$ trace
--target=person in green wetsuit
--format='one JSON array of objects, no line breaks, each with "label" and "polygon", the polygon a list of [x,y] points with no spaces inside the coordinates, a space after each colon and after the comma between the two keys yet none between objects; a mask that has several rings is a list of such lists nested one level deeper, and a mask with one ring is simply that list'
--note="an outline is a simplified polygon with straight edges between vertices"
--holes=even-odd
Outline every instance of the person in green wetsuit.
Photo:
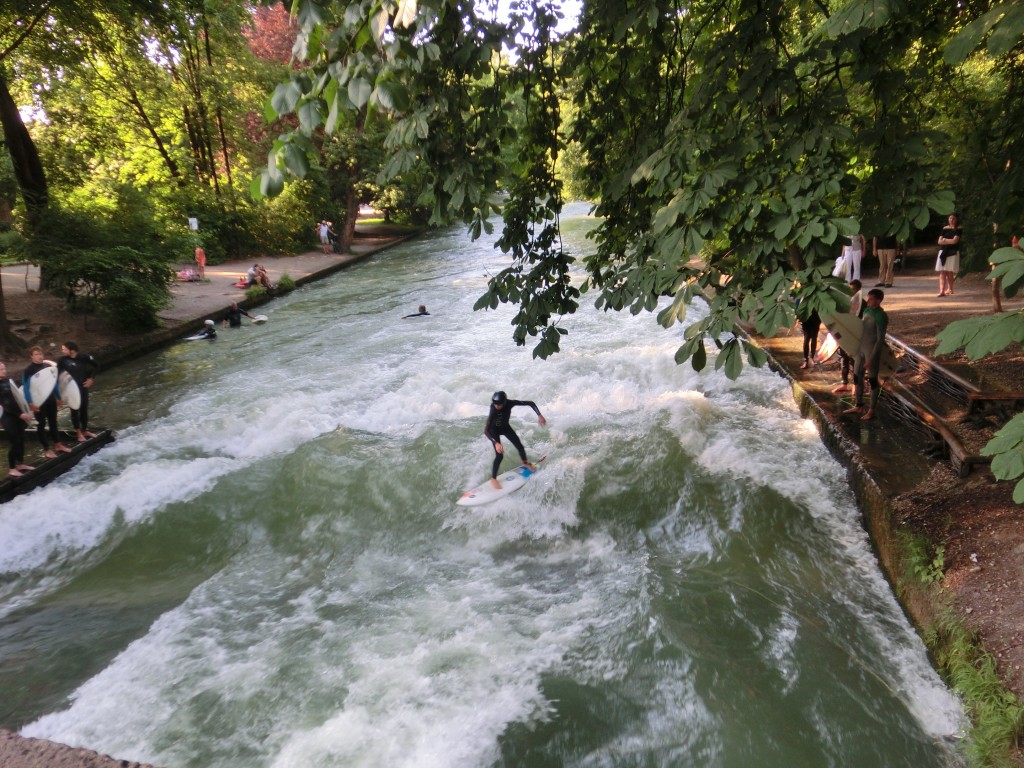
[{"label": "person in green wetsuit", "polygon": [[[862,312],[862,332],[854,369],[855,405],[843,413],[860,414],[861,420],[869,420],[874,417],[875,409],[880,392],[879,373],[880,360],[885,347],[885,341],[888,325],[888,316],[881,306],[885,294],[881,289],[874,288],[868,292]],[[864,380],[866,375],[871,387],[871,394],[868,408],[864,410]]]}]

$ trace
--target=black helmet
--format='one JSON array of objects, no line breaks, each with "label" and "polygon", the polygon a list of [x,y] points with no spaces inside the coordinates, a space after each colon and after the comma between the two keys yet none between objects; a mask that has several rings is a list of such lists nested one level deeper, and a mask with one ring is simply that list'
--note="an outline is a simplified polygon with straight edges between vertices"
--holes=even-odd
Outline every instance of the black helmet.
[{"label": "black helmet", "polygon": [[499,404],[504,404],[507,400],[507,394],[503,391],[498,391],[493,394],[492,399],[492,403]]}]

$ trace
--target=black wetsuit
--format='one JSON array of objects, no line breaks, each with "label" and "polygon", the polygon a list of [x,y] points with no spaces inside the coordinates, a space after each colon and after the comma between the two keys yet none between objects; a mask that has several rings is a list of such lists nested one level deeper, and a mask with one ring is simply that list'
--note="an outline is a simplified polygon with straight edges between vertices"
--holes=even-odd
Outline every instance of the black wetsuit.
[{"label": "black wetsuit", "polygon": [[99,371],[99,364],[92,355],[79,352],[73,357],[66,355],[57,360],[58,371],[66,371],[75,381],[79,389],[81,401],[79,409],[71,409],[71,417],[73,427],[77,430],[88,431],[89,411],[89,388],[84,386],[84,382],[90,379],[94,379]]},{"label": "black wetsuit", "polygon": [[[50,450],[53,445],[60,442],[60,437],[57,426],[57,386],[42,403],[32,403],[28,388],[23,386],[23,390],[26,394],[26,399],[31,405],[35,405],[39,409],[34,412],[37,423],[37,433],[39,441],[44,451]],[[36,373],[48,367],[48,363],[30,363],[22,373],[22,386]]]},{"label": "black wetsuit", "polygon": [[509,423],[512,408],[516,406],[530,406],[540,418],[541,413],[533,401],[522,401],[506,399],[502,408],[496,408],[494,403],[491,404],[484,432],[485,436],[491,441],[495,449],[495,457],[492,468],[492,478],[496,478],[503,456],[497,450],[501,437],[507,437],[517,449],[523,464],[527,464],[527,455],[520,439]]},{"label": "black wetsuit", "polygon": [[239,307],[233,308],[235,309],[229,308],[227,311],[225,317],[230,327],[241,327],[241,319],[243,315],[252,319],[253,316]]},{"label": "black wetsuit", "polygon": [[10,387],[19,386],[9,379],[2,379],[0,383],[0,405],[3,411],[0,421],[8,437],[9,443],[8,458],[9,468],[13,469],[24,462],[25,449],[24,440],[24,433],[27,428],[25,420],[21,417],[22,411],[20,406],[11,392]]}]

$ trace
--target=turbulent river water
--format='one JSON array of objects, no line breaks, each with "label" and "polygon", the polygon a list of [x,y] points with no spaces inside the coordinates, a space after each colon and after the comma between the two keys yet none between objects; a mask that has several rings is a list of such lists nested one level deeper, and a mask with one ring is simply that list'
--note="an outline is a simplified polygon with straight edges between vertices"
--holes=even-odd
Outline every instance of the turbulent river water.
[{"label": "turbulent river water", "polygon": [[[843,472],[794,406],[787,382],[767,370],[746,371],[738,380],[673,364],[681,333],[660,329],[652,315],[596,312],[589,300],[563,324],[571,331],[557,357],[541,362],[511,341],[511,308],[475,313],[471,307],[505,260],[489,239],[473,242],[458,229],[408,242],[267,306],[268,324],[222,331],[217,341],[184,343],[102,375],[93,398],[94,422],[118,429],[118,440],[54,483],[0,507],[0,726],[166,768],[305,768],[345,766],[958,766],[963,713],[935,672],[877,565]],[[512,421],[532,456],[549,455],[539,474],[519,492],[482,509],[455,507],[460,492],[487,477],[493,453],[481,429],[495,389],[537,402],[549,422],[542,428],[530,408],[515,408]],[[592,222],[580,208],[564,219],[566,246],[582,254]],[[401,319],[425,302],[431,316]]]}]

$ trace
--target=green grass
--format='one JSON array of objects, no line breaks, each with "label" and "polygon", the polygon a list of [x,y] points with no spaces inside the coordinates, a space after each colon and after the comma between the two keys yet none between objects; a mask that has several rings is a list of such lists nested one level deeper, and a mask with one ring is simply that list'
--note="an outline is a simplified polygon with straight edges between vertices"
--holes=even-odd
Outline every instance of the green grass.
[{"label": "green grass", "polygon": [[999,675],[995,659],[981,647],[977,636],[954,617],[951,611],[945,610],[925,634],[925,640],[934,655],[938,668],[958,695],[971,722],[966,754],[972,766],[999,768],[1018,765],[1014,758],[1014,751],[1019,749],[1024,731],[1024,705],[1015,694],[1005,689]]}]

